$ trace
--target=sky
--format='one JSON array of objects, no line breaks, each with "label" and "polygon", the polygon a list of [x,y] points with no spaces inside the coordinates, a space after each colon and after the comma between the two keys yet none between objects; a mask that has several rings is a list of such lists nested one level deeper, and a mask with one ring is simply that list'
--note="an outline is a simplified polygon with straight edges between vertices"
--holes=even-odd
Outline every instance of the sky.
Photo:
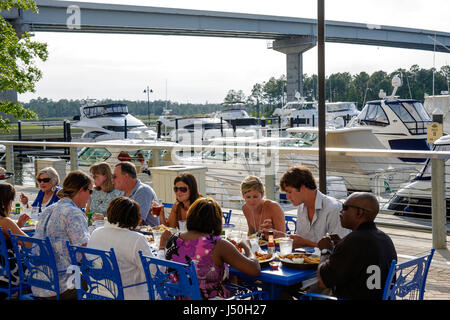
[{"label": "sky", "polygon": [[[168,100],[181,103],[221,103],[230,89],[241,90],[248,96],[254,84],[266,82],[272,77],[278,78],[286,73],[286,55],[267,48],[267,40],[153,35],[125,35],[36,32],[33,40],[48,43],[49,59],[36,64],[43,72],[43,78],[37,83],[35,93],[19,94],[19,101],[24,102],[40,97],[54,100],[65,99],[82,99],[86,98],[141,101],[148,101],[144,90],[148,85],[153,91],[150,95],[150,100]],[[330,20],[405,27],[450,32],[450,0],[325,0],[325,19]],[[352,76],[364,71],[370,74],[381,69],[389,73],[399,68],[409,69],[414,63],[425,69],[434,67],[438,70],[444,65],[450,64],[450,53],[434,53],[429,51],[357,45],[325,43],[325,75],[340,72],[349,72]],[[78,2],[93,2],[246,13],[317,19],[317,0],[119,0],[87,1],[81,0]],[[303,53],[303,72],[309,75],[317,74],[317,46]]]}]

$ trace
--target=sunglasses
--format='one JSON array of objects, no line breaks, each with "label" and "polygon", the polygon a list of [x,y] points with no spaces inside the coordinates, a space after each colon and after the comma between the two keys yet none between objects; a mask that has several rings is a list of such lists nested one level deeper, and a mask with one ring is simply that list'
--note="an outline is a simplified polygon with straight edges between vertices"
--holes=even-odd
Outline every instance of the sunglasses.
[{"label": "sunglasses", "polygon": [[188,190],[188,188],[184,187],[174,187],[173,189],[175,193],[178,191],[183,192],[181,193],[186,193]]},{"label": "sunglasses", "polygon": [[93,191],[93,189],[87,189],[89,190],[89,194],[92,195]]},{"label": "sunglasses", "polygon": [[50,182],[51,178],[41,178],[43,179],[39,178],[37,180],[38,184],[39,183],[43,182],[46,183]]},{"label": "sunglasses", "polygon": [[359,209],[370,212],[370,210],[367,210],[367,209],[352,205],[347,204],[343,204],[342,207],[342,211],[346,211],[350,208],[354,208]]}]

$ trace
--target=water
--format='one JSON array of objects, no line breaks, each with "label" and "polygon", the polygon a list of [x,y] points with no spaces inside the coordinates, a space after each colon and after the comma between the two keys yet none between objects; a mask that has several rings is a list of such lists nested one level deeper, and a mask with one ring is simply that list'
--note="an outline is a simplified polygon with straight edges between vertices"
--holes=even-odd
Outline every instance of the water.
[{"label": "water", "polygon": [[[31,186],[35,187],[35,174],[34,161],[21,161],[21,159],[16,158],[14,164],[14,179],[15,185]],[[0,161],[0,166],[6,168],[6,161]]]}]

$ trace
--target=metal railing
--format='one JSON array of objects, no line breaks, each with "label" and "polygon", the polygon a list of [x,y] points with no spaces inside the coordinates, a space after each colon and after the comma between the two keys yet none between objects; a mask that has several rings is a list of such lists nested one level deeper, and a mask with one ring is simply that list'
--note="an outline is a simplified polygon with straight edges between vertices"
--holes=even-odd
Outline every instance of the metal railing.
[{"label": "metal railing", "polygon": [[[435,248],[446,246],[447,216],[450,209],[446,205],[446,198],[450,198],[450,192],[446,193],[446,182],[449,178],[450,170],[446,173],[446,160],[450,158],[450,152],[442,151],[421,151],[374,149],[327,148],[327,193],[341,200],[345,199],[350,192],[361,190],[373,192],[379,199],[382,212],[398,218],[423,218],[423,224],[431,224]],[[207,195],[213,196],[223,207],[240,209],[243,203],[240,191],[240,183],[248,175],[255,175],[261,178],[265,186],[265,197],[279,202],[286,210],[295,209],[285,198],[279,187],[279,180],[284,171],[292,165],[304,165],[309,167],[318,178],[318,148],[304,148],[268,146],[177,144],[157,141],[127,143],[125,140],[119,143],[108,142],[100,143],[74,142],[0,141],[6,147],[5,156],[7,172],[14,172],[15,167],[14,146],[37,147],[48,147],[69,148],[71,157],[67,165],[69,170],[81,169],[88,172],[88,166],[78,164],[78,151],[82,148],[93,147],[111,150],[109,159],[93,159],[94,162],[104,160],[113,164],[119,162],[117,158],[120,151],[133,149],[152,150],[150,158],[152,167],[167,165],[203,166],[207,167],[205,182]],[[423,163],[415,163],[402,161],[398,159],[431,159],[432,165],[431,178],[427,186],[418,189],[411,185],[405,188],[423,167]],[[406,200],[406,196],[400,197],[401,190],[411,195],[415,193],[417,197]],[[151,184],[151,176],[140,174],[140,178]],[[15,184],[14,176],[9,180]],[[419,202],[419,198],[427,200]],[[415,211],[418,207],[424,209]]]}]

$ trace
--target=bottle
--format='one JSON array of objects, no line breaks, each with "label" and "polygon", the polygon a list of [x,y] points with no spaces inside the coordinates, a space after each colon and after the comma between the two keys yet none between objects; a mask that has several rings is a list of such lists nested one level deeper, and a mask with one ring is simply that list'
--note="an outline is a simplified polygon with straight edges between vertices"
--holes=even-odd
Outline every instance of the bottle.
[{"label": "bottle", "polygon": [[15,214],[19,215],[21,212],[21,207],[20,203],[16,203],[15,208]]},{"label": "bottle", "polygon": [[87,212],[88,222],[88,226],[91,226],[92,224],[92,212]]},{"label": "bottle", "polygon": [[270,230],[268,234],[268,241],[267,246],[269,255],[270,254],[274,254],[275,252],[275,248],[274,235],[272,230]]}]

